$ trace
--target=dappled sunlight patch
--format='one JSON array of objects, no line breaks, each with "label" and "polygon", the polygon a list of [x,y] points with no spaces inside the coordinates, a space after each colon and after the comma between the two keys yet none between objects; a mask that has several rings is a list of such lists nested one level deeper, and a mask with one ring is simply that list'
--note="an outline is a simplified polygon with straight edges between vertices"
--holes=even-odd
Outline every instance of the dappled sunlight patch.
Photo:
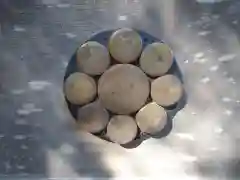
[{"label": "dappled sunlight patch", "polygon": [[209,70],[209,71],[214,72],[216,72],[219,68],[219,66],[218,65],[214,65],[210,67]]},{"label": "dappled sunlight patch", "polygon": [[16,140],[23,140],[27,138],[27,136],[22,134],[18,134],[20,135],[16,135],[12,137]]},{"label": "dappled sunlight patch", "polygon": [[11,89],[11,94],[16,95],[21,95],[25,93],[25,90],[23,89],[13,89],[12,91]]},{"label": "dappled sunlight patch", "polygon": [[201,79],[200,80],[201,83],[206,84],[210,82],[212,80],[208,77],[204,77]]},{"label": "dappled sunlight patch", "polygon": [[202,31],[197,33],[199,34],[197,35],[202,36],[206,36],[212,33],[211,31]]},{"label": "dappled sunlight patch", "polygon": [[[70,166],[64,158],[61,154],[62,153],[52,150],[48,149],[47,151],[46,149],[46,155],[45,159],[46,161],[47,173],[48,177],[62,177],[60,178],[66,177],[77,178],[81,177],[81,175],[74,171],[73,167]],[[83,163],[82,161],[81,163]]]},{"label": "dappled sunlight patch", "polygon": [[60,150],[61,153],[66,154],[70,154],[68,155],[74,154],[76,150],[75,149],[73,146],[67,143],[65,143],[61,145],[59,150]]},{"label": "dappled sunlight patch", "polygon": [[236,54],[226,54],[218,58],[218,61],[221,62],[228,62],[233,60],[237,57]]},{"label": "dappled sunlight patch", "polygon": [[175,133],[177,134],[173,134],[181,140],[184,140],[195,141],[195,139],[193,135],[189,133]]},{"label": "dappled sunlight patch", "polygon": [[58,8],[67,8],[71,7],[71,4],[65,3],[59,3],[55,6]]},{"label": "dappled sunlight patch", "polygon": [[14,121],[16,125],[27,125],[28,123],[26,119],[15,119],[15,121]]},{"label": "dappled sunlight patch", "polygon": [[[37,108],[36,109],[35,104],[31,103],[24,103],[20,109],[17,109],[16,113],[20,116],[26,116],[31,114],[32,113],[43,112],[43,109],[39,108]],[[21,120],[17,122],[21,123],[24,122],[22,121],[24,120]]]},{"label": "dappled sunlight patch", "polygon": [[223,112],[224,115],[228,116],[232,116],[233,115],[233,111],[229,109],[225,109]]},{"label": "dappled sunlight patch", "polygon": [[119,15],[118,18],[119,21],[125,21],[129,18],[125,15]]},{"label": "dappled sunlight patch", "polygon": [[71,32],[68,32],[64,33],[65,36],[70,39],[73,39],[77,37],[77,35]]},{"label": "dappled sunlight patch", "polygon": [[47,87],[48,87],[53,83],[51,83],[47,81],[32,81],[28,82],[29,87],[31,90],[35,90],[38,91],[43,90]]},{"label": "dappled sunlight patch", "polygon": [[15,25],[13,28],[14,31],[19,32],[25,32],[26,30],[26,29],[20,26]]}]

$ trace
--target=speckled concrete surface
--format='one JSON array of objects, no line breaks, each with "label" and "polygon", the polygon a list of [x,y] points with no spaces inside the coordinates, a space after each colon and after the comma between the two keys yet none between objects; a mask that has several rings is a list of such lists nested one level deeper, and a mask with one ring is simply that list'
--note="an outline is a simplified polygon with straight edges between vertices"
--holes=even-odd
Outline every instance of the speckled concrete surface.
[{"label": "speckled concrete surface", "polygon": [[[240,101],[239,84],[239,64],[240,5],[239,1],[229,1],[213,4],[197,4],[192,1],[180,0],[177,4],[176,16],[170,20],[178,22],[172,30],[167,21],[162,18],[161,4],[154,0],[149,1],[131,0],[81,0],[25,0],[21,1],[3,0],[0,4],[0,20],[1,24],[0,49],[0,179],[71,178],[85,178],[93,179],[100,177],[104,179],[150,177],[154,179],[228,179],[239,179],[240,175],[239,116]],[[61,89],[66,66],[71,56],[79,44],[86,39],[93,33],[101,30],[126,26],[140,28],[160,38],[164,34],[165,40],[172,46],[183,74],[188,97],[187,105],[173,118],[173,129],[167,137],[160,139],[150,139],[134,149],[124,149],[116,145],[102,141],[90,135],[75,131],[71,119],[65,106]],[[161,33],[165,29],[167,33]]]}]

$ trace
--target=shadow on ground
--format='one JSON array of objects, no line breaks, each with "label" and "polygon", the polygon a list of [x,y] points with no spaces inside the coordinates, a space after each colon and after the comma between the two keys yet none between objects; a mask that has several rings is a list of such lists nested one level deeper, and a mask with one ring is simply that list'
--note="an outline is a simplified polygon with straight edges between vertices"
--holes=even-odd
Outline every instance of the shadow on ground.
[{"label": "shadow on ground", "polygon": [[[42,34],[56,21],[49,22],[43,21],[48,19],[44,6],[41,1],[25,0],[21,1],[9,0],[2,0],[0,3],[0,16],[1,34],[4,38],[0,40],[0,65],[1,69],[0,86],[0,99],[1,103],[0,110],[0,178],[47,178],[64,178],[78,177],[95,178],[110,178],[112,174],[102,161],[102,154],[97,144],[88,142],[88,136],[82,136],[65,127],[61,122],[66,116],[61,112],[63,107],[58,105],[60,105],[61,93],[55,94],[61,89],[62,81],[61,72],[62,60],[60,63],[61,55],[55,52],[61,51],[61,42],[56,46],[49,46],[50,39],[49,34]],[[61,32],[61,28],[55,30],[56,38]],[[51,11],[52,13],[60,11],[56,9]],[[15,25],[20,26],[16,28]]]}]

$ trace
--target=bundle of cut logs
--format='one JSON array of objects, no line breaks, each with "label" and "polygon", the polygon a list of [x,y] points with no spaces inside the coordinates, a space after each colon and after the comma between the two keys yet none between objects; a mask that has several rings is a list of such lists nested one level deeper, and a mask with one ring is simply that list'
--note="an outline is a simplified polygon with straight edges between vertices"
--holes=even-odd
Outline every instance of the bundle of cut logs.
[{"label": "bundle of cut logs", "polygon": [[183,87],[181,82],[178,77],[167,73],[171,67],[174,60],[172,51],[166,43],[158,42],[148,43],[143,49],[143,39],[137,31],[127,28],[115,30],[108,39],[108,47],[96,41],[87,41],[78,48],[76,54],[76,61],[77,71],[69,75],[64,82],[64,91],[67,102],[78,106],[76,118],[77,125],[80,129],[94,134],[104,132],[106,137],[111,141],[120,144],[126,144],[134,140],[139,132],[153,135],[161,131],[166,125],[168,118],[165,108],[175,105],[181,98],[183,94]]}]

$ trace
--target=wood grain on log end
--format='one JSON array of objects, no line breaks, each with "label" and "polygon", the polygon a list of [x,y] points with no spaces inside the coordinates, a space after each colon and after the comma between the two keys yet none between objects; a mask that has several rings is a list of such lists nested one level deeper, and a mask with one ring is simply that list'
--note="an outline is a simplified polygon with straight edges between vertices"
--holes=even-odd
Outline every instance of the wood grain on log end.
[{"label": "wood grain on log end", "polygon": [[121,144],[126,144],[130,142],[136,137],[138,130],[137,125],[135,121],[132,117],[124,115],[116,115],[111,118],[109,123],[107,127],[107,135],[110,140],[116,143]]},{"label": "wood grain on log end", "polygon": [[137,67],[133,65],[127,64],[119,64],[113,66],[102,75],[99,80],[98,85],[98,92],[99,98],[102,103],[106,108],[115,113],[120,114],[129,114],[135,112],[141,108],[145,103],[149,95],[150,88],[150,84],[148,79],[146,75]]},{"label": "wood grain on log end", "polygon": [[95,82],[93,78],[83,73],[76,72],[72,74],[66,79],[64,86],[64,92],[67,99],[73,104],[82,105],[88,103],[93,100],[96,95],[97,91],[97,87]]},{"label": "wood grain on log end", "polygon": [[136,121],[141,131],[145,133],[151,134],[155,134],[159,132],[164,128],[167,123],[167,114],[165,110],[155,102],[153,102],[146,105],[141,109],[139,111],[136,115]]},{"label": "wood grain on log end", "polygon": [[79,107],[77,118],[78,127],[89,132],[93,133],[97,133],[103,130],[107,125],[109,121],[109,114],[105,108],[98,102],[94,102],[89,104],[88,104],[80,108]]},{"label": "wood grain on log end", "polygon": [[181,82],[176,76],[172,75],[165,75],[154,80],[151,84],[151,96],[153,100],[154,101],[158,104],[162,106],[167,107],[171,106],[175,104],[180,100],[183,95],[183,87]]},{"label": "wood grain on log end", "polygon": [[137,60],[138,56],[139,57],[142,50],[142,40],[140,35],[135,31],[131,29],[127,28],[122,28],[124,29],[120,29],[114,32],[110,38],[109,43],[109,51],[113,58],[118,61],[122,63],[129,63]]},{"label": "wood grain on log end", "polygon": [[143,51],[140,58],[140,65],[144,72],[153,77],[160,76],[166,73],[171,67],[173,63],[173,57],[172,52],[168,45],[164,43],[156,42],[146,46],[146,47]]},{"label": "wood grain on log end", "polygon": [[92,75],[99,75],[101,74],[109,67],[110,63],[110,57],[107,48],[101,44],[97,42],[93,41],[89,41],[87,42],[78,48],[77,53],[77,63],[79,70],[87,74]]}]

